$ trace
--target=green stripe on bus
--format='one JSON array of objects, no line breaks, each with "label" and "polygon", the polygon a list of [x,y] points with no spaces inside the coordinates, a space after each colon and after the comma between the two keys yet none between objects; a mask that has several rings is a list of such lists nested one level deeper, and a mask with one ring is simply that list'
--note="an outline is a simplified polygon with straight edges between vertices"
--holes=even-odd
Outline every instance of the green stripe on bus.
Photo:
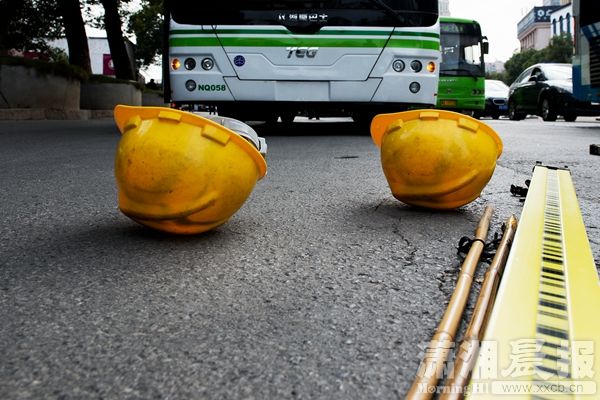
[{"label": "green stripe on bus", "polygon": [[[375,30],[371,31],[361,30],[323,30],[313,36],[317,37],[319,36],[340,35],[373,36],[379,35],[384,36],[389,36],[392,31],[391,29],[387,31],[383,30]],[[276,35],[294,35],[289,30],[283,29],[269,30],[271,29],[217,29],[216,34],[255,34]],[[439,38],[439,34],[430,32],[416,32],[397,31],[393,32],[393,36],[407,36],[422,37]],[[214,33],[214,30],[183,30],[178,29],[169,31],[173,35],[204,34]]]},{"label": "green stripe on bus", "polygon": [[[222,46],[257,47],[266,47],[301,46],[338,47],[370,47],[381,48],[386,45],[387,39],[350,39],[337,38],[333,39],[323,38],[296,38],[292,37],[280,38],[271,38],[225,37],[218,40],[214,37],[207,37],[197,38],[189,37],[187,38],[170,38],[169,43],[171,47],[183,47]],[[423,41],[407,39],[390,39],[388,47],[417,48],[439,50],[439,42],[435,41]]]},{"label": "green stripe on bus", "polygon": [[398,31],[394,31],[393,35],[396,36],[413,36],[420,37],[420,36],[424,37],[439,38],[440,36],[439,34],[430,32],[414,32]]},{"label": "green stripe on bus", "polygon": [[440,46],[439,42],[435,41],[418,41],[407,39],[397,39],[393,38],[388,42],[387,47],[404,48],[416,48],[434,50],[440,50]]}]

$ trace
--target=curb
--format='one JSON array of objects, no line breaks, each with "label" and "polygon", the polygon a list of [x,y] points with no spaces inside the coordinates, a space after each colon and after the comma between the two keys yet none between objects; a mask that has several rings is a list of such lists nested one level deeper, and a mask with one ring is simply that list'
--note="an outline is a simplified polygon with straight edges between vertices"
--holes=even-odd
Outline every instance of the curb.
[{"label": "curb", "polygon": [[113,110],[88,110],[90,109],[78,110],[50,109],[0,109],[0,120],[85,120],[96,119],[113,118]]}]

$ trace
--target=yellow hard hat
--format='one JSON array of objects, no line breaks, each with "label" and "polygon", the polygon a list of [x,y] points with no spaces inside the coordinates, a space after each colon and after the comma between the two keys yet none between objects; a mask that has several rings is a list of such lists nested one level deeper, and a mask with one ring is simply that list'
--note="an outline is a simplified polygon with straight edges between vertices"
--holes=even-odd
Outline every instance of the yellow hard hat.
[{"label": "yellow hard hat", "polygon": [[415,110],[375,116],[371,124],[371,135],[375,143],[381,149],[381,161],[384,173],[394,196],[399,200],[407,204],[436,209],[449,209],[459,207],[476,199],[492,176],[498,158],[502,152],[502,141],[494,130],[484,123],[463,114],[449,111],[432,110]]},{"label": "yellow hard hat", "polygon": [[[115,172],[119,195],[119,207],[124,214],[141,224],[167,232],[187,234],[204,232],[224,223],[238,210],[249,196],[258,180],[265,176],[267,168],[265,159],[257,147],[262,143],[255,133],[246,138],[221,124],[198,115],[173,109],[160,107],[137,107],[117,105],[114,111],[115,121],[122,134],[115,157]],[[246,125],[248,134],[254,131]],[[231,122],[226,119],[220,122]]]}]

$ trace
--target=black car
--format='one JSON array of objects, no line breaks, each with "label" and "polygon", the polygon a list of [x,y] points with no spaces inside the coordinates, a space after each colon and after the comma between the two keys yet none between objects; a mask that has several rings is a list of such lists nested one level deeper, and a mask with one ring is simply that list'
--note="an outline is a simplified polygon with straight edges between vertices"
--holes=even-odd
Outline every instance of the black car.
[{"label": "black car", "polygon": [[572,96],[572,64],[544,63],[532,65],[523,71],[510,87],[508,100],[509,116],[510,120],[522,120],[529,114],[541,116],[544,121],[555,121],[560,114],[567,121],[575,121],[578,116],[591,116],[600,115],[600,105],[594,105],[589,102],[579,101]]}]

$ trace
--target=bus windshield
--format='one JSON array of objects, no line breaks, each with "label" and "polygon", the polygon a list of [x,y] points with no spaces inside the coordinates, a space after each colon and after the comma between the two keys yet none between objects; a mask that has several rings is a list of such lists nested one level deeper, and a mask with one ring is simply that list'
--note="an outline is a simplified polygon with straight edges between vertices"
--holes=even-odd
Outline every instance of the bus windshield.
[{"label": "bus windshield", "polygon": [[172,0],[170,6],[170,11],[174,21],[181,24],[206,25],[283,25],[288,27],[353,26],[385,26],[414,27],[433,26],[438,20],[438,0],[222,0],[208,7],[205,2],[194,0]]},{"label": "bus windshield", "polygon": [[482,38],[480,28],[478,24],[474,23],[464,24],[466,23],[443,22],[440,27],[441,33],[440,37],[442,57],[440,73],[447,76],[468,76],[479,77],[484,76],[484,69],[482,65],[481,42]]}]

